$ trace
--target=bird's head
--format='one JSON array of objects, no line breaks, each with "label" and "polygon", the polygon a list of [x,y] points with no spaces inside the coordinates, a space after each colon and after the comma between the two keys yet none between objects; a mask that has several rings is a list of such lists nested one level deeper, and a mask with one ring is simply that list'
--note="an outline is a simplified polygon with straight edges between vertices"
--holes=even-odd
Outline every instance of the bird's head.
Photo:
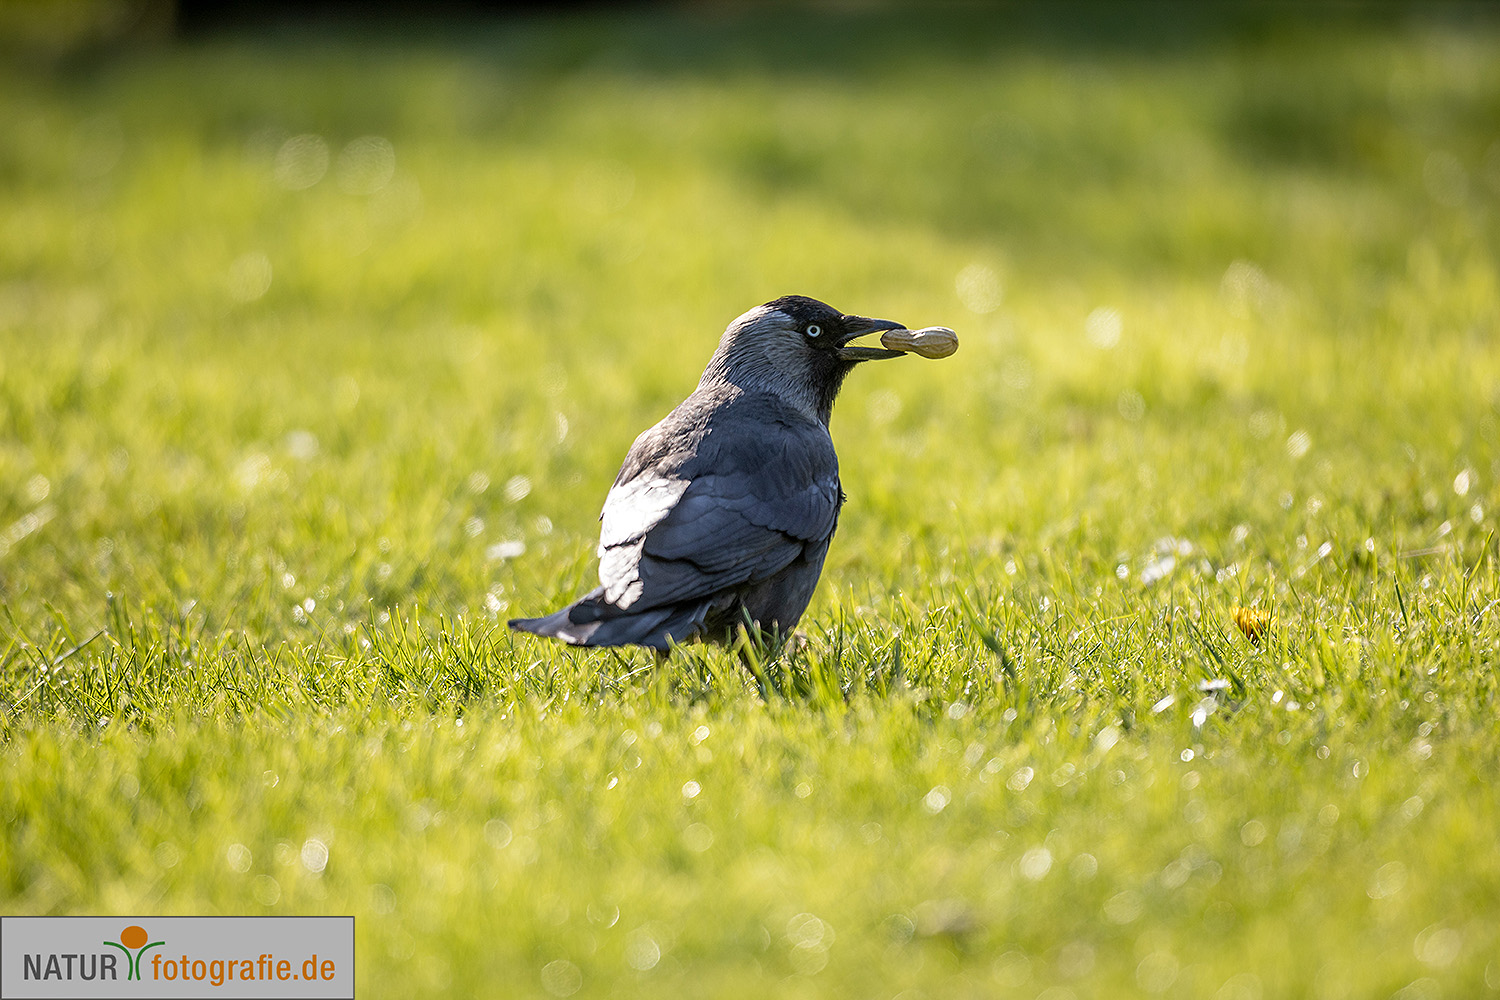
[{"label": "bird's head", "polygon": [[700,382],[700,389],[728,383],[745,390],[771,392],[814,415],[827,425],[834,400],[845,378],[857,363],[903,356],[901,352],[851,343],[862,335],[906,328],[898,322],[845,314],[816,299],[796,295],[782,297],[744,313],[728,326]]}]

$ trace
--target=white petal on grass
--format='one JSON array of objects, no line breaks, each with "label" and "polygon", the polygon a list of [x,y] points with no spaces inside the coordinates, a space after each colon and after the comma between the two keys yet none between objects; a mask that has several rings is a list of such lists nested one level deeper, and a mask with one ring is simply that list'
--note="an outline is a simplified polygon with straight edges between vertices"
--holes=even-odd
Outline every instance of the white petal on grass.
[{"label": "white petal on grass", "polygon": [[499,561],[516,558],[524,554],[526,550],[526,544],[520,540],[507,540],[486,547],[486,558],[490,561]]}]

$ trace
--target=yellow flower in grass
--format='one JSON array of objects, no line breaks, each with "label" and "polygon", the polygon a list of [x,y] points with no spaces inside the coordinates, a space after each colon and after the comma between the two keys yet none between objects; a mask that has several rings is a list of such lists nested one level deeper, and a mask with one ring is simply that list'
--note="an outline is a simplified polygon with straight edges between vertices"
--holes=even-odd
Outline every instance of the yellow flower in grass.
[{"label": "yellow flower in grass", "polygon": [[1232,611],[1232,617],[1235,624],[1242,633],[1254,644],[1258,645],[1261,637],[1268,632],[1272,622],[1272,614],[1269,610],[1239,606],[1235,606]]}]

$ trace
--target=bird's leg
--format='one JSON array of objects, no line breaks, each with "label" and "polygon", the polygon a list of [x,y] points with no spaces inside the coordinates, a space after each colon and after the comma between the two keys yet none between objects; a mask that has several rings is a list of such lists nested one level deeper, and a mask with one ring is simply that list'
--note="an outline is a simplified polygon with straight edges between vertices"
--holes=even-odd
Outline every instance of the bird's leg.
[{"label": "bird's leg", "polygon": [[779,694],[782,687],[770,678],[766,665],[774,660],[770,644],[759,624],[750,618],[749,613],[744,611],[744,621],[734,629],[734,649],[747,671],[752,675],[763,700],[767,700],[770,689],[774,687]]}]

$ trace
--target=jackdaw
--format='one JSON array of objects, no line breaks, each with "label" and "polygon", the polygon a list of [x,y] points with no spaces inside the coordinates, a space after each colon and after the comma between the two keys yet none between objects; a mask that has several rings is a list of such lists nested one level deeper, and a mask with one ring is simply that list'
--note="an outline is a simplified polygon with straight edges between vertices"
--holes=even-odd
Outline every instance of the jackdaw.
[{"label": "jackdaw", "polygon": [[729,642],[738,626],[750,623],[770,633],[786,635],[795,627],[814,593],[843,502],[837,459],[828,428],[832,406],[846,376],[858,362],[902,356],[902,352],[850,344],[861,335],[906,328],[900,323],[845,314],[807,296],[785,296],[746,312],[729,325],[693,393],[633,443],[605,501],[598,549],[600,586],[563,609],[544,617],[510,619],[509,627],[581,646],[641,645],[661,651],[694,638]]}]

